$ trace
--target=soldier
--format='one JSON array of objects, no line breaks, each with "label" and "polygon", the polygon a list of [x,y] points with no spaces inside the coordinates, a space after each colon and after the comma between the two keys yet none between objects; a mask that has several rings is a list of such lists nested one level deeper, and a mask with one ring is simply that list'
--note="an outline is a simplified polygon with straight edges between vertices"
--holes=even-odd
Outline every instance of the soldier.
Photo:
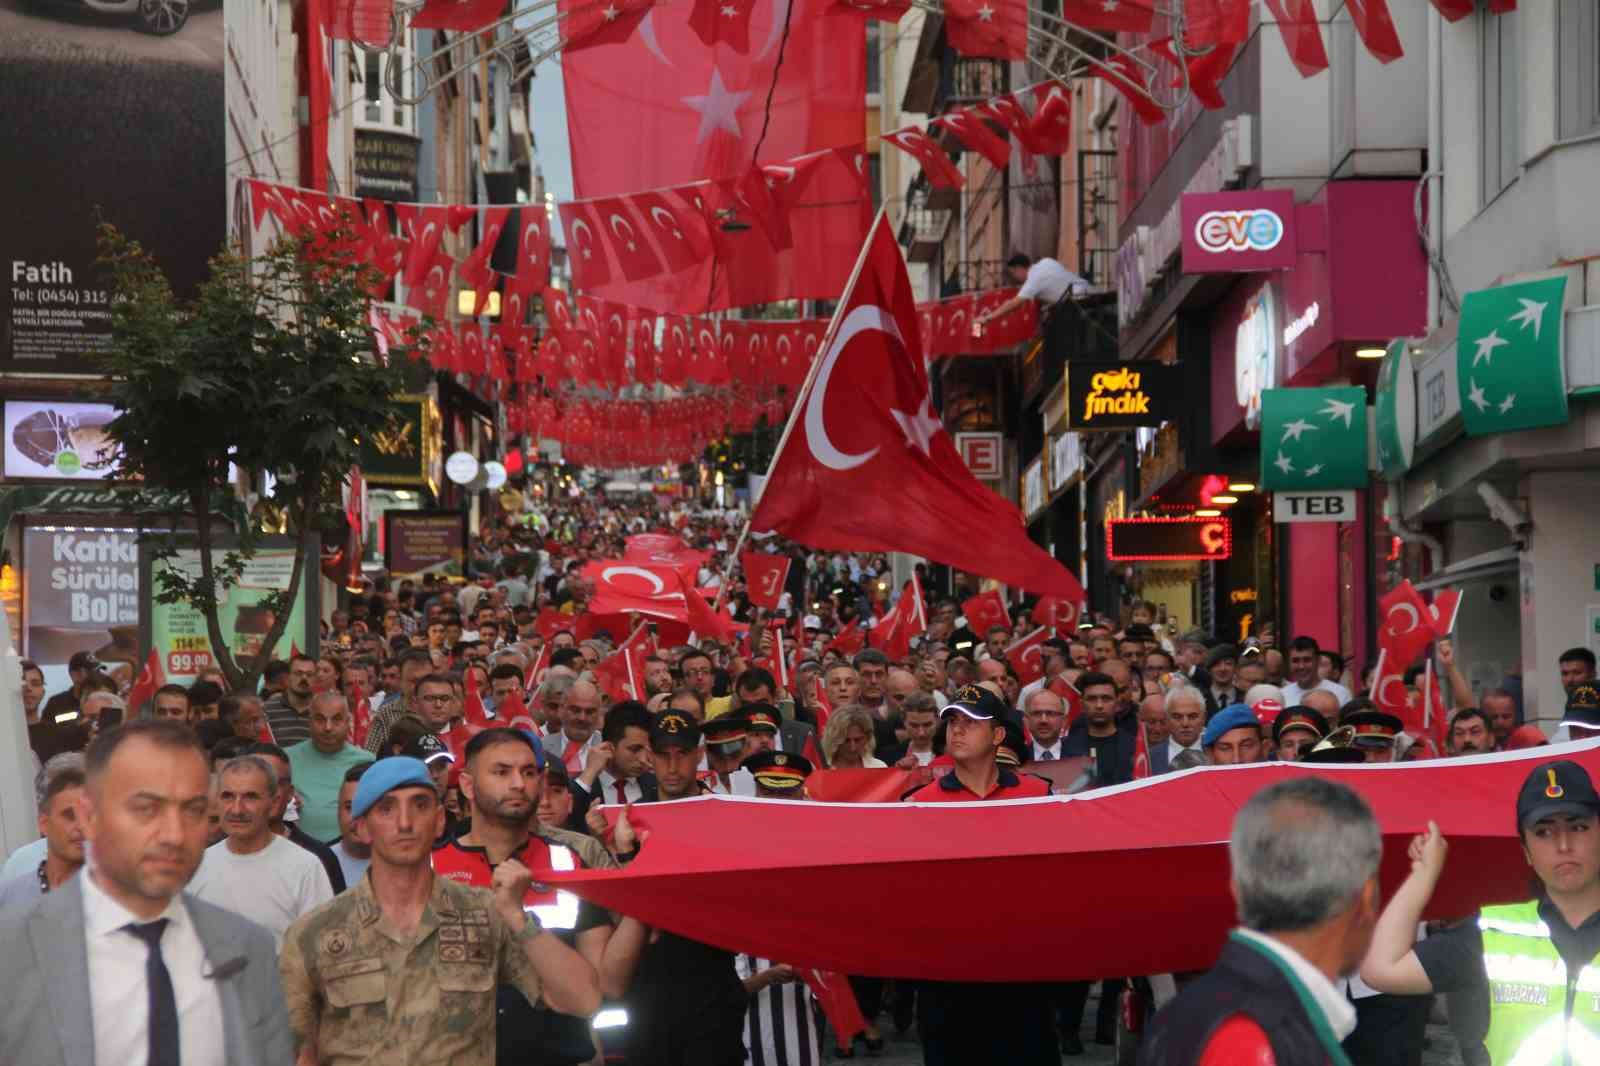
[{"label": "soldier", "polygon": [[494,869],[492,892],[460,885],[434,874],[430,861],[432,843],[444,828],[444,809],[425,765],[408,757],[393,757],[373,763],[359,782],[351,811],[358,837],[373,847],[369,874],[354,888],[297,920],[287,931],[280,966],[292,1027],[302,1060],[335,1066],[404,1061],[417,1066],[491,1066],[496,1054],[496,982],[515,985],[531,1003],[542,999],[554,1010],[587,1018],[601,1005],[595,970],[523,909],[532,876],[524,864],[509,858]]}]

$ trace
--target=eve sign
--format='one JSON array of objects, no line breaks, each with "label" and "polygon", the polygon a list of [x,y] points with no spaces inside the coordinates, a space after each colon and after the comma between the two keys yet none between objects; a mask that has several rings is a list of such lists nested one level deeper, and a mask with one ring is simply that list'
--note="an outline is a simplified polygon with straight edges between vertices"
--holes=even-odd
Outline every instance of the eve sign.
[{"label": "eve sign", "polygon": [[1183,236],[1183,269],[1185,273],[1253,272],[1294,267],[1297,253],[1294,229],[1295,206],[1292,192],[1285,190],[1252,190],[1248,191],[1183,195],[1181,203],[1181,225]]}]

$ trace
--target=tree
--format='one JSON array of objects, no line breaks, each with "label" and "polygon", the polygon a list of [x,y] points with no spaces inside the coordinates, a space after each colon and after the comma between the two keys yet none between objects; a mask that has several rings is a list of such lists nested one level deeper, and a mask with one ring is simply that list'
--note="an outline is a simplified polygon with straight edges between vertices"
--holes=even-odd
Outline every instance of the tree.
[{"label": "tree", "polygon": [[[118,414],[107,430],[119,450],[122,476],[182,494],[188,502],[200,567],[196,577],[170,566],[159,570],[154,597],[160,603],[187,601],[203,615],[216,663],[234,688],[253,687],[282,636],[316,543],[311,536],[339,506],[343,483],[358,458],[361,440],[389,428],[393,396],[403,389],[402,359],[376,360],[368,324],[371,295],[381,280],[362,259],[347,221],[328,231],[284,238],[253,259],[229,248],[215,257],[194,299],[180,302],[157,264],[141,247],[107,224],[101,228],[101,254],[111,276],[114,296],[112,343],[105,361]],[[230,464],[251,472],[273,472],[278,480],[270,500],[297,544],[289,588],[266,603],[275,617],[256,656],[235,658],[218,618],[219,599],[239,578],[261,542],[257,515],[232,523],[215,515],[213,499],[231,493]],[[175,515],[166,531],[146,539],[157,559],[172,559],[178,550]]]}]

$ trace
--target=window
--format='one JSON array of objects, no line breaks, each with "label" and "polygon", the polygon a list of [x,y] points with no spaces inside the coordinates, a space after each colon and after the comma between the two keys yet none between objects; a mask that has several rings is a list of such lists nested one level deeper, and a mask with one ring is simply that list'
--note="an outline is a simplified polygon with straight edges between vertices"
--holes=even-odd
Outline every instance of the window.
[{"label": "window", "polygon": [[1570,138],[1600,131],[1600,14],[1594,0],[1559,0],[1558,17],[1559,65],[1559,136]]},{"label": "window", "polygon": [[882,22],[876,19],[867,20],[865,55],[866,59],[865,90],[868,96],[882,94],[882,61],[883,57]]},{"label": "window", "polygon": [[408,95],[414,91],[416,58],[412,39],[408,30],[406,40],[392,52],[367,52],[355,48],[352,64],[355,79],[361,86],[363,101],[357,124],[361,128],[390,130],[415,134],[415,113],[413,108],[394,100],[388,89],[388,67],[391,62],[398,64],[401,79]]},{"label": "window", "polygon": [[1483,200],[1486,204],[1516,179],[1519,171],[1521,150],[1520,75],[1517,35],[1517,15],[1513,12],[1496,15],[1480,13],[1481,36],[1482,142]]}]

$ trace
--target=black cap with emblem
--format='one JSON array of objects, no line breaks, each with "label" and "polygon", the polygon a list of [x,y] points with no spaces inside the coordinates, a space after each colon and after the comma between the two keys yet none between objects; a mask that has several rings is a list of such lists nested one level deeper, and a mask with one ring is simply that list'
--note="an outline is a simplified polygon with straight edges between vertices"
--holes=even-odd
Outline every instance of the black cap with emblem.
[{"label": "black cap with emblem", "polygon": [[1518,829],[1526,829],[1545,819],[1559,815],[1591,816],[1600,815],[1600,798],[1588,773],[1576,762],[1561,760],[1542,764],[1533,770],[1525,780],[1519,792],[1517,803]]},{"label": "black cap with emblem", "polygon": [[671,748],[694,749],[701,744],[701,729],[693,718],[679,711],[669,710],[657,715],[650,732],[650,742],[652,750],[661,751]]}]

